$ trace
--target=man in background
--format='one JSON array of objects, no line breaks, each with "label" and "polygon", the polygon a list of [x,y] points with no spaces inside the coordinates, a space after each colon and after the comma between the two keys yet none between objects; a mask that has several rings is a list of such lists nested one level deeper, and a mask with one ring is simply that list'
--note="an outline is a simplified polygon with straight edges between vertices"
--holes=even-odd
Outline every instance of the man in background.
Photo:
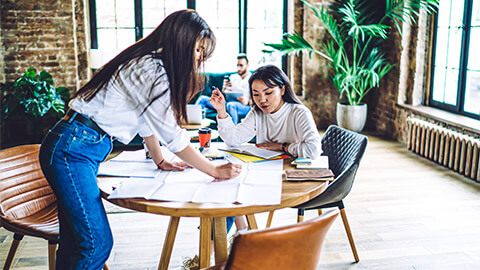
[{"label": "man in background", "polygon": [[[248,69],[249,65],[247,56],[244,54],[240,54],[237,58],[237,73],[231,75],[225,78],[223,82],[222,92],[240,92],[244,94],[235,100],[227,101],[226,107],[227,113],[231,116],[233,121],[235,125],[238,124],[239,120],[245,117],[250,110],[250,94],[248,81],[252,73]],[[212,110],[215,110],[213,106],[209,102],[210,97],[202,95],[197,100],[195,103],[201,105],[203,109],[208,108]]]},{"label": "man in background", "polygon": [[244,54],[240,54],[237,58],[237,73],[233,74],[228,78],[224,79],[223,88],[224,93],[229,91],[236,92],[240,92],[244,93],[234,101],[227,102],[226,107],[227,113],[231,116],[233,121],[235,125],[238,124],[239,119],[244,118],[251,108],[250,103],[250,94],[248,81],[252,73],[248,69],[249,65],[247,56]]}]

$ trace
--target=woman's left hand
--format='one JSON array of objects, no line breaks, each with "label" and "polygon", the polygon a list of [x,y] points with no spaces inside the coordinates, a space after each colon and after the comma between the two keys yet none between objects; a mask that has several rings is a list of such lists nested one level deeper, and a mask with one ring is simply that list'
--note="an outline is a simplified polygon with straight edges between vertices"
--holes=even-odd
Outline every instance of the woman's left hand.
[{"label": "woman's left hand", "polygon": [[185,162],[181,161],[177,162],[172,162],[164,161],[160,166],[156,166],[158,167],[158,169],[165,171],[184,171],[186,167],[187,168],[191,168],[191,166]]},{"label": "woman's left hand", "polygon": [[257,147],[260,148],[269,150],[282,152],[282,145],[281,143],[277,143],[267,142],[269,143],[264,143],[256,144]]}]

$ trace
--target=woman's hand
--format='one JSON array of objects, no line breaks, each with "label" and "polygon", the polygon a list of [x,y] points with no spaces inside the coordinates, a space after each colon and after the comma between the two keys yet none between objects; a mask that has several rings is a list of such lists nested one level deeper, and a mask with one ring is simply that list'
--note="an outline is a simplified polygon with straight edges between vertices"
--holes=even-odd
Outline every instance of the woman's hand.
[{"label": "woman's hand", "polygon": [[216,166],[215,170],[215,174],[214,177],[218,179],[229,179],[233,178],[237,176],[241,173],[242,167],[240,164],[228,163],[225,164]]},{"label": "woman's hand", "polygon": [[189,168],[191,168],[191,166],[185,162],[181,161],[177,162],[169,162],[165,160],[164,162],[163,162],[159,165],[157,165],[157,168],[164,171],[184,171],[186,167]]},{"label": "woman's hand", "polygon": [[266,143],[256,144],[257,147],[260,148],[269,150],[282,152],[282,144],[280,143],[273,143],[270,142]]},{"label": "woman's hand", "polygon": [[220,92],[217,87],[216,90],[212,92],[212,94],[210,100],[209,100],[212,105],[216,110],[219,118],[222,119],[227,118],[227,115],[225,106],[226,102],[225,103],[225,98],[221,92]]}]

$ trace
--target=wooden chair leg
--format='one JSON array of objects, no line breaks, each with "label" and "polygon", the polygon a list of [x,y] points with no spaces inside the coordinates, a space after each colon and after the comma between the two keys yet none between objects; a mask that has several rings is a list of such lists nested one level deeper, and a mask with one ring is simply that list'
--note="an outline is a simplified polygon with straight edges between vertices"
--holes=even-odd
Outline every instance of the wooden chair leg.
[{"label": "wooden chair leg", "polygon": [[49,270],[55,270],[56,261],[56,257],[57,243],[58,242],[49,240],[48,243],[48,260]]},{"label": "wooden chair leg", "polygon": [[249,230],[254,230],[258,229],[257,223],[255,217],[255,215],[253,214],[249,215],[246,215],[248,224]]},{"label": "wooden chair leg", "polygon": [[10,269],[12,263],[17,249],[21,240],[23,239],[24,235],[19,234],[15,233],[13,237],[13,239],[8,255],[4,265],[4,268],[2,269],[6,270]]},{"label": "wooden chair leg", "polygon": [[270,211],[268,217],[266,225],[266,228],[270,228],[271,224],[273,219],[274,211]]},{"label": "wooden chair leg", "polygon": [[318,209],[318,214],[319,216],[322,215],[323,211],[322,213],[322,209]]},{"label": "wooden chair leg", "polygon": [[341,208],[340,211],[342,219],[347,235],[355,260],[355,262],[359,262],[359,258],[355,245],[354,241],[347,218],[345,210],[345,208]]},{"label": "wooden chair leg", "polygon": [[298,224],[298,222],[302,222],[304,219],[304,209],[298,209],[297,222]]}]

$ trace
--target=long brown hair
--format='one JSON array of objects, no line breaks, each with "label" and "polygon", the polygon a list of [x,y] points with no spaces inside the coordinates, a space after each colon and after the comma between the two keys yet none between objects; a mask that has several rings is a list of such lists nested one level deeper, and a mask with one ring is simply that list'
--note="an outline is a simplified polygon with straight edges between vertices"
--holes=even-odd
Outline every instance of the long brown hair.
[{"label": "long brown hair", "polygon": [[[89,101],[101,90],[105,90],[111,80],[128,62],[146,55],[152,55],[152,57],[163,60],[162,61],[168,77],[170,90],[171,104],[177,123],[181,123],[181,119],[187,119],[186,106],[187,102],[193,97],[203,83],[200,79],[199,70],[199,65],[211,56],[215,47],[215,37],[212,31],[205,21],[193,10],[180,10],[169,15],[162,22],[151,34],[137,42],[123,51],[97,71],[93,78],[76,93],[74,97],[81,96],[84,100]],[[204,49],[200,60],[197,65],[194,56],[195,46],[197,42],[201,42]],[[149,102],[144,110],[157,99],[161,97],[164,93],[149,98]],[[153,82],[152,91],[157,82],[161,78],[157,78],[157,81]]]}]

